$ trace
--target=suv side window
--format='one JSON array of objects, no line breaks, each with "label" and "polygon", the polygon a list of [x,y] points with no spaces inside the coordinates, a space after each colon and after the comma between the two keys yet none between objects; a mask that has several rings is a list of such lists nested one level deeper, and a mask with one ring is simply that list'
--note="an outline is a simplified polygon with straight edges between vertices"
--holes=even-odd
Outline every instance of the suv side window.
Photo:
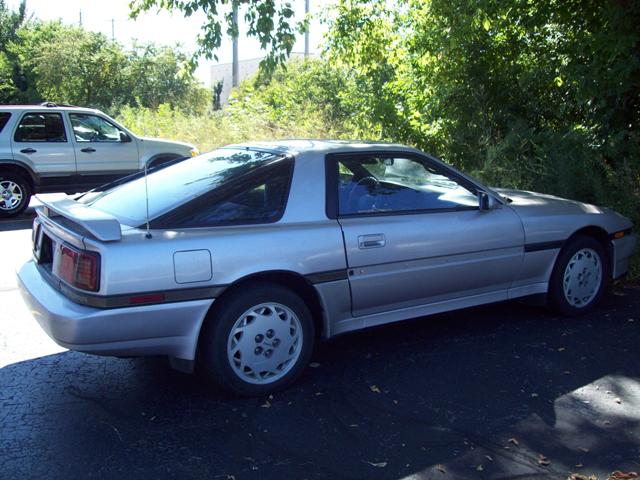
[{"label": "suv side window", "polygon": [[479,208],[476,194],[470,189],[437,165],[432,165],[414,158],[404,158],[396,155],[386,156],[375,155],[347,157],[340,158],[338,166],[338,215],[376,214],[381,213],[432,211],[473,208]]},{"label": "suv side window", "polygon": [[0,131],[1,133],[8,121],[11,116],[11,113],[7,112],[0,112]]},{"label": "suv side window", "polygon": [[104,119],[96,115],[75,113],[69,114],[75,138],[77,142],[121,142],[120,131],[116,126]]},{"label": "suv side window", "polygon": [[14,141],[19,142],[66,142],[67,140],[62,115],[59,113],[46,112],[48,113],[26,113],[22,118],[15,132]]}]

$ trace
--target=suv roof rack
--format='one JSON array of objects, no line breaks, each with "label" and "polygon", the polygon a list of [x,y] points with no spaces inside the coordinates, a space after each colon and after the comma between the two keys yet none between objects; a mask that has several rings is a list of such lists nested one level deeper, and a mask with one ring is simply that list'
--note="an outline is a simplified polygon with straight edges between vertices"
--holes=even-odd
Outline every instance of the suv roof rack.
[{"label": "suv roof rack", "polygon": [[49,108],[62,107],[73,107],[78,108],[74,105],[66,104],[47,101],[43,102],[39,105],[41,106]]}]

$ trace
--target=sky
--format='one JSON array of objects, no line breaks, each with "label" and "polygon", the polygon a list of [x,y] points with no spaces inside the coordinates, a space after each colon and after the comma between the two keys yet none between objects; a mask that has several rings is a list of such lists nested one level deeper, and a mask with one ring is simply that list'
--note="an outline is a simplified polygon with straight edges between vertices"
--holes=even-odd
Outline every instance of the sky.
[{"label": "sky", "polygon": [[[126,46],[131,45],[134,39],[143,43],[152,42],[162,45],[172,46],[178,43],[188,52],[193,53],[197,47],[196,38],[204,19],[203,14],[195,14],[186,19],[180,12],[152,11],[141,14],[135,21],[129,18],[129,0],[27,0],[27,15],[44,20],[52,20],[61,19],[64,23],[79,24],[81,14],[83,27],[90,30],[103,33],[111,38],[112,33],[112,19],[115,39]],[[232,59],[231,39],[225,38],[218,52],[218,62],[201,59],[196,75],[201,82],[210,86],[209,66],[216,63],[230,63]],[[243,11],[241,8],[239,18],[240,23],[239,60],[257,58],[263,56],[257,40],[243,36]],[[321,25],[318,19],[314,18],[311,23],[310,32],[310,45],[311,53],[319,52],[325,27]],[[300,20],[304,18],[304,0],[290,0],[296,10],[296,18]],[[310,0],[312,13],[325,7],[330,0]],[[304,52],[304,38],[301,34],[294,48],[294,52]],[[21,0],[7,0],[6,5],[16,10]]]}]

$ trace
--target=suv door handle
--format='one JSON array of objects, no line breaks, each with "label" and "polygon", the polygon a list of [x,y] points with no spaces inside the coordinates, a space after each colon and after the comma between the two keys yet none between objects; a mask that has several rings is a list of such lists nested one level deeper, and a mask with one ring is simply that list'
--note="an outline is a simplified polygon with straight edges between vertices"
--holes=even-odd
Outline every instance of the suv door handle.
[{"label": "suv door handle", "polygon": [[90,153],[92,153],[96,151],[94,148],[90,147],[86,147],[86,148],[81,149],[81,152]]},{"label": "suv door handle", "polygon": [[386,241],[384,234],[370,234],[368,235],[364,235],[358,236],[358,248],[361,249],[376,248],[385,247]]},{"label": "suv door handle", "polygon": [[22,153],[31,154],[31,153],[35,153],[38,151],[32,148],[26,148],[19,151]]}]

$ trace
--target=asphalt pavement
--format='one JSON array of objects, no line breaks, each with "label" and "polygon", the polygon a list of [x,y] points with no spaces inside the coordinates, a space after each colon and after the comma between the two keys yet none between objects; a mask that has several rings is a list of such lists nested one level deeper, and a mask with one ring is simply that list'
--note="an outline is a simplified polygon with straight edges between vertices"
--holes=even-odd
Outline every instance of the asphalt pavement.
[{"label": "asphalt pavement", "polygon": [[198,377],[173,372],[163,358],[116,359],[69,352],[53,343],[40,329],[22,301],[16,288],[14,268],[30,256],[31,210],[20,219],[0,224],[0,479],[146,478],[207,479],[344,479],[565,478],[572,472],[604,479],[613,471],[640,471],[640,289],[627,287],[608,295],[598,311],[578,319],[559,318],[541,308],[514,302],[428,317],[343,336],[319,344],[311,364],[297,385],[272,397],[239,400],[208,389]]}]

